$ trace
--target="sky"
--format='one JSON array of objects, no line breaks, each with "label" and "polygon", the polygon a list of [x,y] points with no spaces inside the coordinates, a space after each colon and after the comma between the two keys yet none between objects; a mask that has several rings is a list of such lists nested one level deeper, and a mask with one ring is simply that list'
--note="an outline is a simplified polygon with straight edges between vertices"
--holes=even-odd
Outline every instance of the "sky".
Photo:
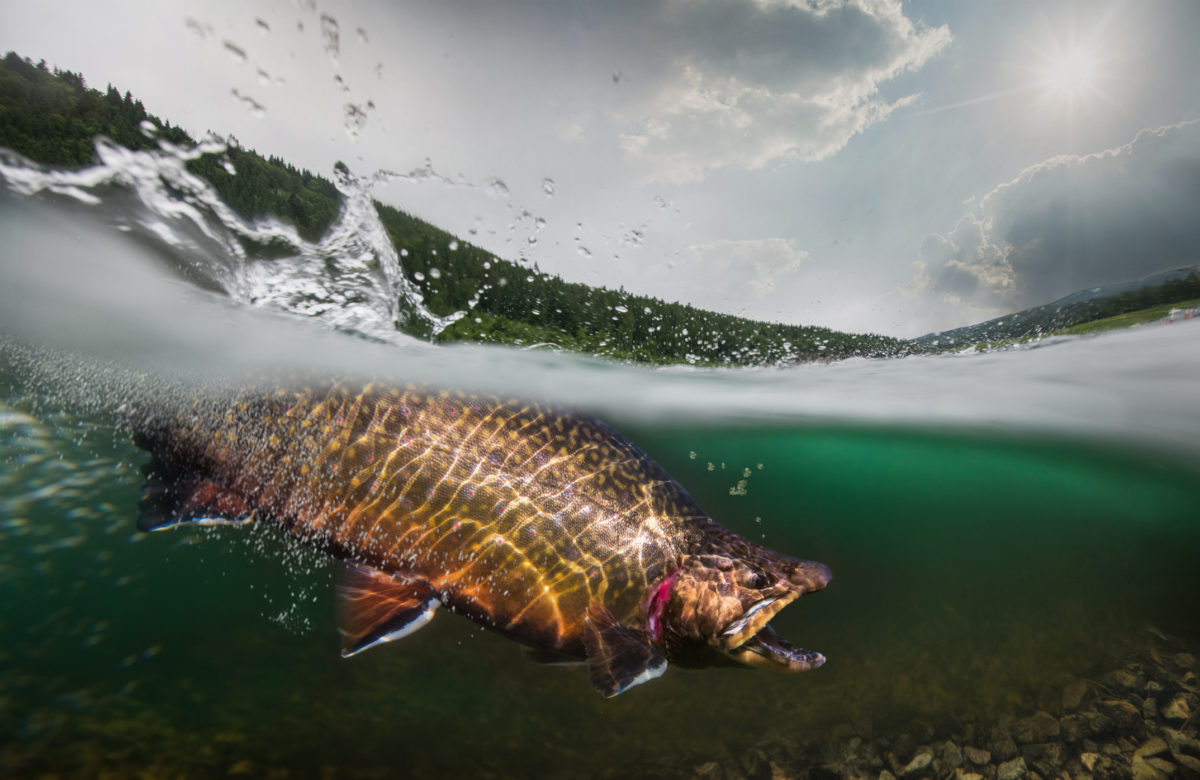
[{"label": "sky", "polygon": [[742,0],[457,0],[240,2],[19,2],[0,0],[0,48],[83,74],[91,86],[130,90],[155,114],[198,135],[210,130],[328,177],[339,160],[362,178],[389,171],[374,195],[496,253],[566,278],[761,319],[905,337],[970,324],[1091,287],[1200,263],[1200,3],[1164,1]]}]

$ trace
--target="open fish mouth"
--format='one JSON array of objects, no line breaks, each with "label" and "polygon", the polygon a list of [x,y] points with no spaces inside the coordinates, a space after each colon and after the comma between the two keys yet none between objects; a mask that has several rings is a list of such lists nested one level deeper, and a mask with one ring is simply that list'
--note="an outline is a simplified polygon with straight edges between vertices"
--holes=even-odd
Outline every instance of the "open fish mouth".
[{"label": "open fish mouth", "polygon": [[826,659],[821,653],[800,648],[785,640],[777,634],[771,626],[766,625],[746,642],[729,653],[733,658],[746,665],[782,671],[805,671],[817,668],[823,665]]},{"label": "open fish mouth", "polygon": [[790,591],[777,597],[762,600],[754,605],[722,632],[722,640],[727,654],[744,665],[783,671],[805,671],[820,667],[827,660],[821,653],[800,648],[781,638],[769,624],[770,620],[781,610],[797,598],[799,594]]}]

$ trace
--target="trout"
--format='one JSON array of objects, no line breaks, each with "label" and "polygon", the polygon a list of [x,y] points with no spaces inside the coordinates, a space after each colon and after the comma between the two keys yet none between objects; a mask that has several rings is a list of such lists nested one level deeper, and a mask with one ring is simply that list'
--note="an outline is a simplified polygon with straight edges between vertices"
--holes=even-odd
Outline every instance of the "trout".
[{"label": "trout", "polygon": [[130,415],[136,444],[150,452],[137,527],[152,532],[187,524],[270,522],[346,563],[339,582],[339,627],[344,657],[403,637],[426,625],[442,606],[526,646],[529,658],[542,663],[586,663],[592,685],[607,698],[663,674],[669,663],[684,667],[739,665],[783,671],[814,670],[826,661],[820,653],[798,648],[777,635],[768,621],[802,594],[825,588],[832,576],[825,564],[783,556],[716,524],[672,477],[622,435],[594,418],[532,403],[410,387],[330,385],[260,391],[197,402],[184,412]]}]

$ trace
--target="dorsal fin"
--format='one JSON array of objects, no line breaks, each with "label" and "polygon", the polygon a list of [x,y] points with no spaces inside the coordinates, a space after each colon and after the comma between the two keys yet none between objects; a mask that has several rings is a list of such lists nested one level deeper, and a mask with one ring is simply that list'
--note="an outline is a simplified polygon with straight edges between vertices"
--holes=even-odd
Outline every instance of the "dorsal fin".
[{"label": "dorsal fin", "polygon": [[664,674],[668,663],[646,634],[620,624],[606,607],[593,602],[588,612],[587,625],[584,636],[590,680],[595,688],[608,699],[632,687]]},{"label": "dorsal fin", "polygon": [[414,632],[429,622],[439,604],[437,592],[425,580],[404,580],[367,566],[351,564],[343,570],[338,587],[339,631],[342,637],[342,657],[348,657],[375,645],[396,640]]}]

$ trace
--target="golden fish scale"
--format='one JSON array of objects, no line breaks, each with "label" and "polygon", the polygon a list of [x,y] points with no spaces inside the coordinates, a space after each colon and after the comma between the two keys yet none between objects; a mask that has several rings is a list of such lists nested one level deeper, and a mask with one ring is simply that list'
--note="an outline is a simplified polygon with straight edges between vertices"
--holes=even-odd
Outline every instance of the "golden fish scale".
[{"label": "golden fish scale", "polygon": [[200,444],[215,476],[253,507],[278,519],[296,533],[348,558],[387,572],[426,577],[452,606],[526,641],[567,649],[577,647],[589,603],[600,602],[625,624],[636,625],[653,580],[677,563],[679,547],[708,520],[681,487],[627,440],[599,422],[544,407],[459,394],[369,387],[362,391],[338,386],[278,393],[234,402],[213,426],[207,414],[179,418],[177,435]]}]

